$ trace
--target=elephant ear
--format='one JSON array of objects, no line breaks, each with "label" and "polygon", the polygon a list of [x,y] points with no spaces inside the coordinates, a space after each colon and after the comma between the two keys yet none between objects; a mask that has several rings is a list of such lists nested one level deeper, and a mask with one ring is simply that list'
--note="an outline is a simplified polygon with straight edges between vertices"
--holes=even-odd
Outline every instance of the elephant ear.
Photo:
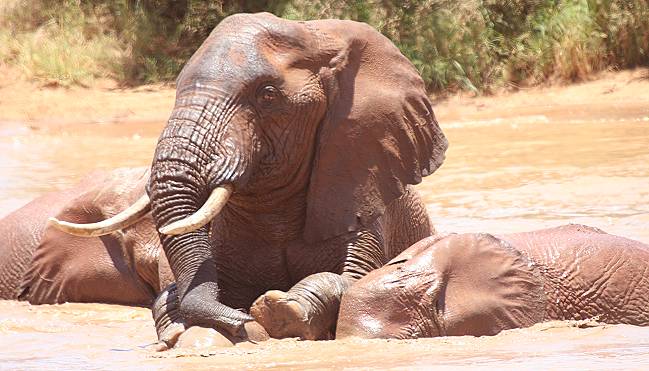
[{"label": "elephant ear", "polygon": [[448,144],[436,120],[421,77],[409,60],[401,54],[391,41],[367,25],[351,21],[327,20],[305,23],[311,30],[325,58],[329,58],[327,67],[321,69],[320,73],[328,96],[328,112],[319,129],[317,148],[309,188],[304,236],[307,241],[323,240],[369,226],[382,214],[390,203],[402,195],[407,185],[419,183],[423,177],[432,173],[442,164]]},{"label": "elephant ear", "polygon": [[530,326],[545,319],[547,301],[543,288],[543,281],[534,264],[525,256],[506,242],[487,234],[465,234],[449,236],[435,245],[427,259],[433,262],[433,269],[441,273],[442,283],[432,294],[432,298],[436,303],[436,311],[443,328],[443,335],[472,335],[476,336],[494,335],[503,330]]}]

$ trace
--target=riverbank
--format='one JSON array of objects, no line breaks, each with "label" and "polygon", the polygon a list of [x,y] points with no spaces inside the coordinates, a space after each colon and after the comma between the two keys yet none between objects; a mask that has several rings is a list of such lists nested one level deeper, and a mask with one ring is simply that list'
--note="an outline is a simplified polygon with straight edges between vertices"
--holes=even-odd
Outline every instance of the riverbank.
[{"label": "riverbank", "polygon": [[[549,119],[555,116],[569,116],[594,118],[615,112],[631,116],[643,116],[649,106],[649,68],[614,72],[602,72],[588,82],[566,85],[542,86],[510,92],[503,92],[493,95],[474,96],[464,93],[437,100],[434,111],[443,128],[463,123],[473,122],[478,126],[514,117],[543,121],[542,115]],[[146,85],[135,88],[119,88],[114,81],[106,80],[98,81],[93,88],[49,86],[21,78],[17,72],[6,69],[1,71],[7,77],[0,87],[0,122],[11,122],[41,129],[67,124],[138,123],[147,122],[164,124],[173,106],[175,91],[173,86],[164,84]]]},{"label": "riverbank", "polygon": [[0,122],[10,122],[38,129],[69,124],[89,124],[118,123],[129,124],[145,122],[165,122],[173,106],[175,90],[172,86],[163,84],[145,85],[135,88],[119,88],[116,82],[109,80],[97,81],[91,89],[78,86],[66,87],[45,84],[22,78],[17,71],[6,68],[0,70],[7,77],[0,84]]}]

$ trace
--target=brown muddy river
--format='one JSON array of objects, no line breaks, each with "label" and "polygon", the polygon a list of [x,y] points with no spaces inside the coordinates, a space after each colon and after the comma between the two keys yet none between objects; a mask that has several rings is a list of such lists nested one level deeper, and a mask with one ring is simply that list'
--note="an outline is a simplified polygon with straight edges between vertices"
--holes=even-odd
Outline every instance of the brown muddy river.
[{"label": "brown muddy river", "polygon": [[[502,115],[483,119],[445,118],[443,109],[436,111],[451,145],[443,168],[419,186],[439,231],[481,231],[499,233],[528,230],[573,222],[596,226],[606,231],[649,243],[649,104],[645,101],[628,109],[584,105],[560,109],[540,107],[536,112],[510,110]],[[458,337],[401,341],[360,341],[299,342],[292,339],[224,348],[210,346],[208,341],[196,347],[158,354],[145,347],[156,339],[153,324],[147,309],[93,304],[68,304],[56,306],[30,306],[24,303],[0,301],[0,369],[140,369],[265,368],[286,367],[298,369],[338,368],[378,368],[411,369],[468,367],[491,368],[647,369],[649,362],[649,328],[621,325],[594,326],[564,322],[543,324],[527,329],[507,331],[493,337]],[[68,186],[93,169],[148,164],[161,124],[95,124],[36,127],[14,122],[0,122],[0,217],[40,194]]]}]

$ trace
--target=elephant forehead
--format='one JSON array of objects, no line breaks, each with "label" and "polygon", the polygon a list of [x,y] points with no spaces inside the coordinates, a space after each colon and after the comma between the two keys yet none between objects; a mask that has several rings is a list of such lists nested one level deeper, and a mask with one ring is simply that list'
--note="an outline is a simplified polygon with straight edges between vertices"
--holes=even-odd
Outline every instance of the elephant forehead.
[{"label": "elephant forehead", "polygon": [[257,40],[247,38],[223,37],[216,39],[208,39],[194,54],[181,72],[178,79],[178,86],[183,86],[197,82],[219,82],[219,85],[229,82],[241,82],[253,79],[260,75],[270,74],[274,72],[272,65],[267,62],[256,46]]},{"label": "elephant forehead", "polygon": [[206,82],[210,81],[227,82],[249,82],[261,77],[273,77],[278,75],[277,64],[291,63],[287,50],[300,50],[305,48],[304,41],[308,36],[303,28],[295,22],[283,20],[274,16],[266,14],[242,14],[228,17],[219,24],[192,57],[180,74],[178,82],[179,86],[197,81]]},{"label": "elephant forehead", "polygon": [[228,36],[232,36],[236,39],[250,41],[248,42],[271,41],[276,44],[290,47],[301,48],[306,47],[310,34],[303,25],[305,22],[291,21],[280,18],[268,13],[259,13],[255,14],[238,14],[227,17],[213,30],[208,39],[217,39]]}]

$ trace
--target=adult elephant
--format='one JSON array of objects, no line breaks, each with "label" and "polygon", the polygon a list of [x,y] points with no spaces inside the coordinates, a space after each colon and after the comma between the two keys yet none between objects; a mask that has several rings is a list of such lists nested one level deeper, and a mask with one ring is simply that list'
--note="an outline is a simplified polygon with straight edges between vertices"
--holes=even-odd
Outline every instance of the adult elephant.
[{"label": "adult elephant", "polygon": [[151,305],[158,294],[173,279],[159,242],[152,218],[148,215],[131,225],[102,237],[82,238],[63,233],[47,224],[48,217],[55,215],[59,218],[80,223],[88,223],[114,216],[142,195],[149,173],[147,168],[122,168],[109,171],[96,171],[86,177],[78,184],[68,189],[51,193],[38,198],[0,220],[0,299],[22,299],[34,304],[48,304],[68,302],[98,302],[144,306]]},{"label": "adult elephant", "polygon": [[[422,80],[414,67],[387,38],[365,24],[339,20],[298,22],[283,20],[269,14],[242,14],[228,17],[220,23],[184,67],[177,80],[176,104],[157,145],[147,189],[154,219],[177,283],[161,295],[153,309],[162,339],[174,338],[163,330],[173,321],[236,332],[252,317],[234,308],[247,309],[260,294],[274,289],[257,300],[250,313],[275,337],[298,336],[307,339],[327,338],[336,321],[340,296],[351,281],[382,265],[411,244],[434,232],[423,205],[409,186],[435,171],[443,162],[447,142],[436,121]],[[72,226],[71,232],[88,233],[86,226]]]},{"label": "adult elephant", "polygon": [[567,225],[530,232],[495,236],[487,234],[456,234],[426,238],[405,251],[385,266],[372,272],[356,283],[343,297],[336,335],[340,338],[351,336],[370,338],[408,338],[471,335],[493,335],[503,330],[528,326],[548,320],[583,320],[593,318],[605,322],[649,326],[649,280],[645,274],[649,269],[649,246],[640,242],[608,234],[598,229],[581,225]]}]

